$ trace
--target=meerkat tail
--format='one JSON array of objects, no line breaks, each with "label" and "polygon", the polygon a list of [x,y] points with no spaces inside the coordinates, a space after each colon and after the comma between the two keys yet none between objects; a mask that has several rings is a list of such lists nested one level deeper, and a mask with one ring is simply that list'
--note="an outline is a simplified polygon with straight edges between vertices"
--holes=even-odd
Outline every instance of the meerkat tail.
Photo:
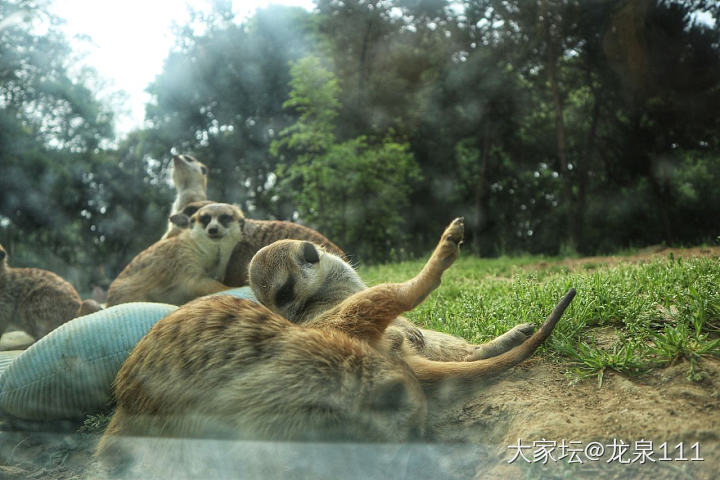
[{"label": "meerkat tail", "polygon": [[409,356],[406,360],[423,386],[431,388],[437,384],[447,380],[473,380],[489,377],[500,373],[528,358],[546,338],[550,335],[556,324],[572,301],[576,294],[575,288],[571,288],[560,301],[541,327],[529,338],[523,343],[504,353],[492,358],[467,362],[446,362],[432,361],[417,355]]}]

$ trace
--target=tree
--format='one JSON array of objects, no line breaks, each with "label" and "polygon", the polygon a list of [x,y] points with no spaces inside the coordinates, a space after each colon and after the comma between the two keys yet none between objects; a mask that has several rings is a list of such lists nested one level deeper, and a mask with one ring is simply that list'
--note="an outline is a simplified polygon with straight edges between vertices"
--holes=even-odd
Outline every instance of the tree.
[{"label": "tree", "polygon": [[164,146],[163,157],[169,162],[169,152],[192,152],[210,167],[209,198],[240,204],[244,211],[262,218],[285,218],[292,213],[269,177],[275,167],[275,159],[268,155],[268,147],[279,131],[291,123],[293,115],[281,107],[289,91],[289,61],[299,58],[313,46],[313,28],[307,12],[302,9],[279,6],[258,10],[255,16],[239,24],[233,22],[223,1],[210,14],[192,19],[205,25],[205,32],[198,34],[188,27],[178,30],[178,46],[166,59],[163,71],[149,88],[154,100],[147,108],[147,115],[160,144]]},{"label": "tree", "polygon": [[420,178],[420,174],[407,144],[393,141],[389,136],[377,142],[364,135],[340,143],[336,140],[334,119],[340,106],[338,99],[340,91],[336,77],[314,57],[307,57],[294,63],[291,69],[291,94],[283,106],[294,109],[300,114],[297,122],[280,132],[280,137],[271,144],[271,152],[281,160],[276,173],[282,186],[295,202],[300,219],[313,225],[348,251],[367,261],[385,260],[402,254],[401,248],[408,237],[404,229],[404,212],[409,206],[408,198],[413,182]]},{"label": "tree", "polygon": [[[87,184],[87,176],[100,149],[112,136],[112,115],[87,85],[94,72],[86,70],[77,75],[70,74],[70,67],[76,61],[65,37],[55,28],[59,20],[46,12],[47,3],[3,0],[0,4],[0,87],[0,163],[3,173],[0,177],[0,241],[12,250],[15,265],[30,264],[67,272],[77,281],[80,269],[70,273],[69,264],[81,265],[89,263],[93,244],[88,232],[90,226],[84,213],[91,199]],[[44,33],[36,33],[32,25],[42,21],[48,26]]]}]

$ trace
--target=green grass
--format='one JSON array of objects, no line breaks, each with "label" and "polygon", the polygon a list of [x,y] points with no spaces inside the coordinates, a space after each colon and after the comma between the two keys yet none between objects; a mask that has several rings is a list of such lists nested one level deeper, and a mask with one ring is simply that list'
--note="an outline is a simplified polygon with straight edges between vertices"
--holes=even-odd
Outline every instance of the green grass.
[{"label": "green grass", "polygon": [[[542,322],[570,286],[576,287],[578,294],[540,353],[567,362],[574,379],[595,376],[601,386],[605,372],[611,370],[625,374],[638,374],[685,359],[689,360],[688,378],[698,381],[704,378],[697,361],[704,357],[720,357],[720,261],[717,257],[679,258],[657,258],[636,264],[624,263],[612,266],[597,263],[570,268],[543,257],[523,257],[490,259],[463,256],[445,273],[442,285],[422,304],[406,316],[422,326],[458,335],[474,343],[485,342],[522,322]],[[424,260],[360,268],[361,277],[370,285],[388,281],[404,281],[420,271]]]}]

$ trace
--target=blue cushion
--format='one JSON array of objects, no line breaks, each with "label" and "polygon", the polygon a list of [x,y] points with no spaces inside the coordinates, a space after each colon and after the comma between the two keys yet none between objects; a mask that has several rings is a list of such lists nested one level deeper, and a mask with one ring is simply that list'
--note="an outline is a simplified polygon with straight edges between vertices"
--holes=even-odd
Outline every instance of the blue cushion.
[{"label": "blue cushion", "polygon": [[[95,313],[74,319],[62,325],[41,339],[9,363],[12,355],[6,355],[0,361],[0,411],[18,418],[30,420],[53,420],[80,417],[107,407],[111,402],[112,383],[122,364],[139,341],[157,321],[178,308],[173,305],[154,303],[138,302],[117,305]],[[257,301],[248,286],[221,292],[215,295],[230,295]]]}]

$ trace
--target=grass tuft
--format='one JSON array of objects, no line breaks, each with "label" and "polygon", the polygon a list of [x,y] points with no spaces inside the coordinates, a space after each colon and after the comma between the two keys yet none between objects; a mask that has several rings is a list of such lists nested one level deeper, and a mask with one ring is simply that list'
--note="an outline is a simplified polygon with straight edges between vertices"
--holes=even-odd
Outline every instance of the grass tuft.
[{"label": "grass tuft", "polygon": [[[590,264],[578,261],[576,267],[544,257],[505,257],[491,259],[463,256],[444,275],[442,284],[422,305],[406,315],[421,326],[457,335],[475,343],[486,342],[518,324],[528,322],[541,323],[569,287],[576,287],[578,294],[549,340],[540,350],[541,355],[554,356],[569,361],[571,374],[577,379],[595,376],[600,387],[608,370],[628,375],[635,375],[672,364],[681,359],[689,360],[688,379],[701,381],[704,373],[699,370],[699,359],[720,356],[720,259],[713,257],[680,258],[671,255],[641,262],[610,265],[598,262]],[[425,261],[414,261],[359,269],[368,285],[407,280],[420,271]],[[597,334],[606,328],[616,333],[611,341],[596,341]]]}]

